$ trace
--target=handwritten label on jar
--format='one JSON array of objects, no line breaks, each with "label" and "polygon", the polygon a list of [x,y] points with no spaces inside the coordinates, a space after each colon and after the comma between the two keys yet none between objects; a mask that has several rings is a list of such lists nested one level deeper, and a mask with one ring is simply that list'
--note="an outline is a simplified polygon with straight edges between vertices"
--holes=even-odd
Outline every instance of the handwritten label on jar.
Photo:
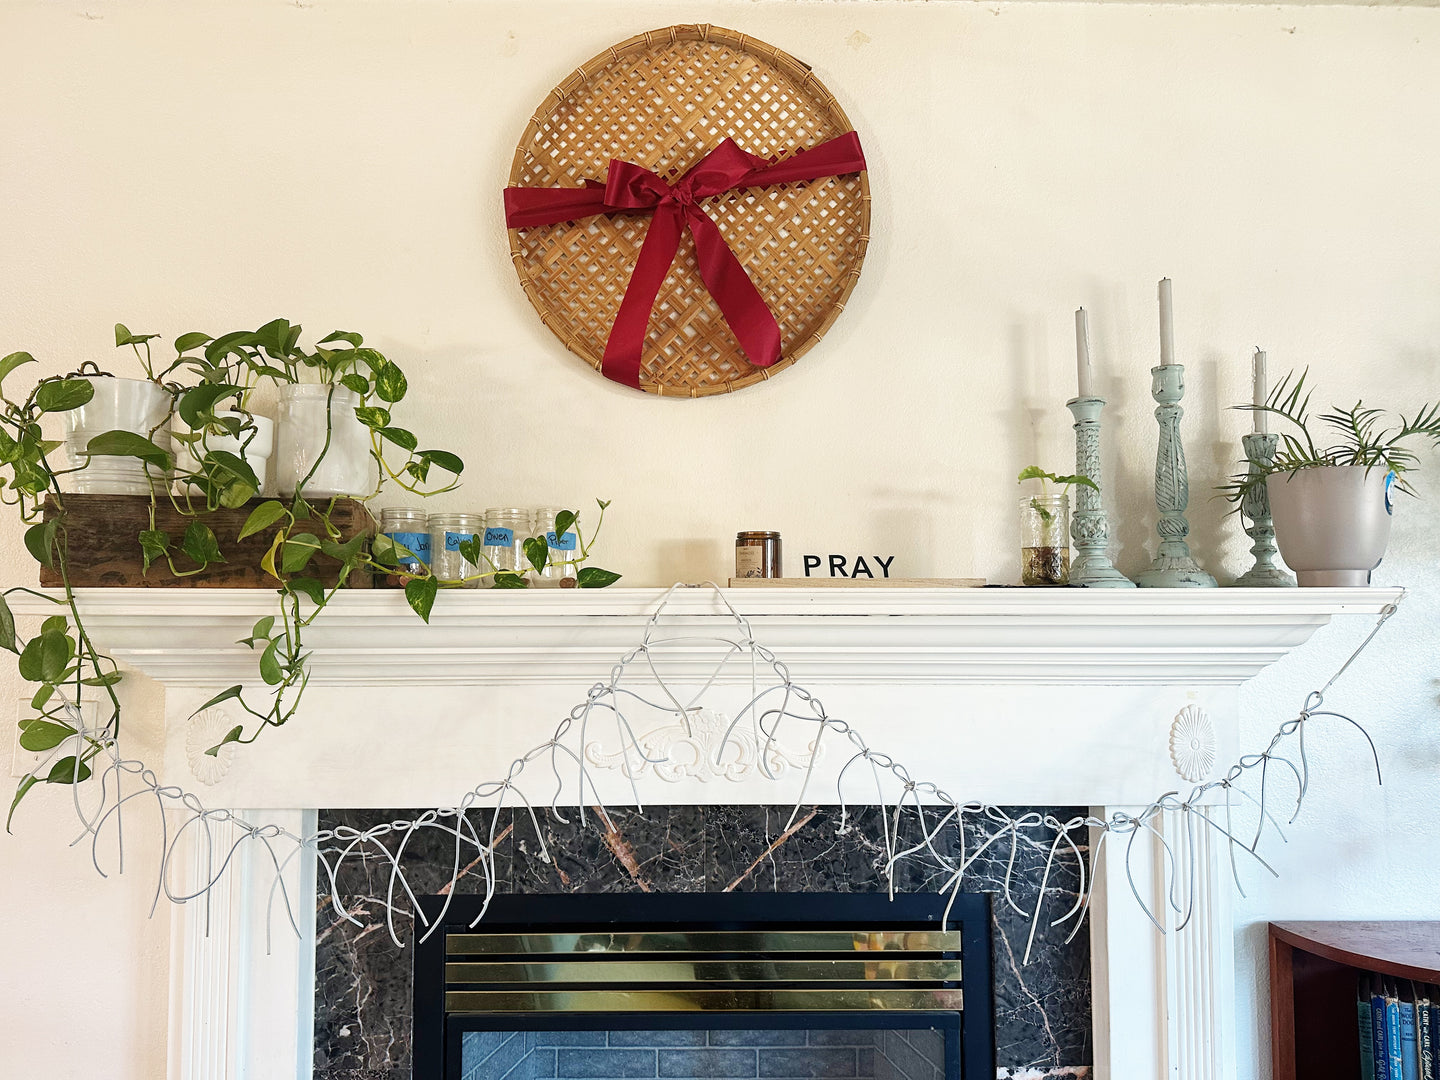
[{"label": "handwritten label on jar", "polygon": [[512,529],[500,527],[486,527],[484,534],[484,546],[499,547],[512,547],[514,543],[514,534]]},{"label": "handwritten label on jar", "polygon": [[426,565],[430,564],[431,538],[429,533],[401,532],[384,533],[395,543],[403,547],[413,554],[417,558],[411,559],[401,556],[399,565],[414,565],[418,562]]},{"label": "handwritten label on jar", "polygon": [[575,532],[567,532],[557,539],[556,533],[552,530],[545,533],[549,548],[562,551],[575,551],[577,547],[577,541]]},{"label": "handwritten label on jar", "polygon": [[477,534],[468,532],[453,532],[447,530],[445,534],[445,547],[447,551],[454,552],[458,551],[461,543],[473,540]]}]

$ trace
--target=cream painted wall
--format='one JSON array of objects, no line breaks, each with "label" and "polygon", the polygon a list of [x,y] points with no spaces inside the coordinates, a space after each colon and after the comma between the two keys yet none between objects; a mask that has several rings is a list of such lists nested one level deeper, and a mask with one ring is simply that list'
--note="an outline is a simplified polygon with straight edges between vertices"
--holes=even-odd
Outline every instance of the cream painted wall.
[{"label": "cream painted wall", "polygon": [[[780,528],[793,564],[802,551],[897,552],[897,573],[1015,578],[1015,470],[1029,462],[1068,463],[1072,308],[1088,305],[1111,435],[1105,482],[1124,570],[1143,567],[1154,518],[1147,489],[1154,441],[1146,370],[1156,359],[1154,281],[1175,278],[1179,356],[1189,365],[1187,415],[1196,549],[1223,579],[1244,569],[1242,537],[1207,491],[1237,457],[1251,345],[1264,344],[1277,368],[1310,364],[1327,400],[1403,404],[1440,393],[1440,11],[1421,9],[849,2],[529,2],[0,0],[0,353],[25,347],[55,370],[110,357],[111,323],[166,333],[251,326],[282,313],[316,331],[357,328],[410,369],[413,422],[471,462],[465,490],[438,507],[615,500],[600,560],[641,585],[725,575],[736,528]],[[514,143],[536,102],[577,63],[629,33],[696,18],[743,29],[810,61],[863,133],[875,196],[873,245],[850,306],[823,344],[773,383],[715,401],[653,400],[608,384],[559,347],[530,310],[509,266],[498,206]],[[1281,917],[1440,916],[1436,718],[1440,511],[1434,498],[1401,504],[1392,554],[1376,578],[1415,587],[1403,612],[1334,698],[1371,722],[1387,775],[1377,795],[1354,736],[1314,741],[1314,796],[1278,858],[1279,882],[1247,871],[1238,916],[1242,1076],[1266,1075],[1263,920]],[[0,1051],[2,1074],[154,1078],[163,1072],[167,916],[145,920],[153,880],[96,877],[46,792],[0,844],[0,1009],[11,1021]],[[1364,631],[1344,624],[1251,685],[1247,726],[1257,746]],[[4,528],[0,556],[15,582],[30,577],[16,528]],[[1433,458],[1423,489],[1439,493]]]}]

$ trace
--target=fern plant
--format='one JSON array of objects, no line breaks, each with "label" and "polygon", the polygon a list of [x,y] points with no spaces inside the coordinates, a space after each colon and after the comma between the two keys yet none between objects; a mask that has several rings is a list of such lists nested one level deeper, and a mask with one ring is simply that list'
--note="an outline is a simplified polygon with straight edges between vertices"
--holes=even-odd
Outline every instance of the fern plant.
[{"label": "fern plant", "polygon": [[1286,422],[1293,430],[1281,430],[1276,454],[1270,464],[1263,468],[1253,466],[1246,474],[1233,477],[1220,490],[1237,508],[1246,495],[1264,483],[1266,476],[1324,467],[1361,466],[1368,470],[1378,468],[1395,475],[1394,487],[1414,496],[1404,474],[1419,465],[1420,458],[1412,445],[1428,440],[1433,447],[1440,448],[1440,402],[1420,405],[1413,414],[1398,413],[1398,424],[1383,410],[1357,402],[1348,409],[1336,406],[1316,416],[1309,411],[1313,389],[1307,386],[1308,368],[1298,375],[1292,370],[1274,388],[1263,405],[1238,405],[1236,409],[1271,414]]}]

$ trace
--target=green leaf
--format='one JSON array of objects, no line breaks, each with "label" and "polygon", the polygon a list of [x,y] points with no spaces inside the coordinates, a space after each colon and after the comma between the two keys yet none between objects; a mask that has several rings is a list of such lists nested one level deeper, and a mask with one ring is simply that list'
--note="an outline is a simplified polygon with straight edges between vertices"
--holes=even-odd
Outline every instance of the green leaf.
[{"label": "green leaf", "polygon": [[336,330],[320,340],[317,344],[328,344],[337,341],[345,341],[353,347],[358,349],[363,343],[363,337],[358,333]]},{"label": "green leaf", "polygon": [[1083,486],[1098,490],[1098,486],[1088,477],[1081,475],[1059,475],[1044,470],[1037,466],[1031,465],[1021,470],[1017,478],[1018,483],[1031,479],[1037,479],[1067,486]]},{"label": "green leaf", "polygon": [[146,461],[162,469],[169,469],[172,464],[171,454],[143,436],[130,431],[114,430],[94,436],[87,445],[86,453],[93,456],[130,456]]},{"label": "green leaf", "polygon": [[527,559],[537,572],[543,571],[547,563],[549,555],[548,540],[544,537],[532,537],[524,540],[522,547]]},{"label": "green leaf", "polygon": [[20,351],[9,354],[0,360],[0,382],[13,371],[23,364],[36,362],[34,357],[27,352]]},{"label": "green leaf", "polygon": [[167,532],[160,530],[143,530],[138,534],[142,553],[142,576],[148,571],[149,566],[166,555],[170,546],[171,538]]},{"label": "green leaf", "polygon": [[317,579],[313,577],[304,576],[290,579],[287,583],[287,589],[292,592],[297,592],[304,595],[318,606],[323,605],[326,590],[323,584]]},{"label": "green leaf", "polygon": [[218,488],[220,505],[227,509],[238,509],[259,491],[260,482],[250,465],[236,454],[222,450],[212,450],[206,454],[201,463],[203,474]]},{"label": "green leaf", "polygon": [[229,743],[238,741],[242,734],[244,728],[240,725],[236,725],[225,734],[220,743],[206,750],[205,754],[213,757],[217,756],[220,749],[225,745]]},{"label": "green leaf", "polygon": [[529,582],[524,576],[511,572],[499,572],[494,575],[493,587],[499,589],[523,589],[529,587]]},{"label": "green leaf", "polygon": [[38,711],[43,710],[45,705],[53,695],[56,689],[54,684],[46,683],[41,685],[32,698],[30,704],[31,708]]},{"label": "green leaf", "polygon": [[116,323],[114,329],[116,347],[139,344],[158,338],[159,334],[134,335],[124,324]]},{"label": "green leaf", "polygon": [[277,685],[282,682],[285,676],[277,653],[282,640],[278,639],[271,641],[263,653],[259,662],[259,673],[267,685]]},{"label": "green leaf", "polygon": [[281,571],[287,574],[298,572],[303,569],[318,551],[320,543],[315,535],[308,533],[299,533],[292,536],[283,543],[281,554]]},{"label": "green leaf", "polygon": [[340,379],[340,384],[350,390],[362,398],[369,394],[371,388],[369,380],[357,373],[348,373]]},{"label": "green leaf", "polygon": [[462,459],[449,451],[439,450],[425,450],[420,452],[421,457],[439,466],[447,471],[457,475],[463,472],[464,464]]},{"label": "green leaf", "polygon": [[486,561],[483,552],[483,548],[480,535],[466,540],[459,541],[458,551],[464,559],[474,566],[479,567],[486,565]]},{"label": "green leaf", "polygon": [[603,500],[597,499],[597,504],[602,512],[611,504],[611,500]]},{"label": "green leaf", "polygon": [[557,538],[562,538],[575,522],[577,516],[574,512],[567,510],[561,510],[556,516],[554,528],[554,532]]},{"label": "green leaf", "polygon": [[246,638],[238,639],[236,643],[243,644],[253,648],[257,641],[269,641],[275,620],[275,616],[264,616],[254,624],[251,635]]},{"label": "green leaf", "polygon": [[54,560],[55,538],[59,522],[53,519],[35,525],[26,530],[24,537],[25,546],[32,556],[46,568],[54,568]]},{"label": "green leaf", "polygon": [[603,588],[613,584],[620,579],[621,575],[595,566],[584,566],[577,571],[577,583],[579,588]]},{"label": "green leaf", "polygon": [[69,625],[67,617],[63,615],[56,615],[46,618],[42,624],[41,633],[52,633],[64,635],[68,633]]},{"label": "green leaf", "polygon": [[64,379],[64,380],[44,382],[37,389],[35,395],[35,404],[43,412],[62,412],[72,410],[85,404],[91,400],[94,394],[94,386],[87,379]]},{"label": "green leaf", "polygon": [[18,785],[7,816],[6,830],[9,834],[14,813],[19,804],[30,789],[40,782],[33,774],[24,776]]},{"label": "green leaf", "polygon": [[19,657],[18,666],[19,673],[25,681],[54,683],[61,680],[74,653],[74,642],[64,634],[51,632],[41,634],[27,642]]},{"label": "green leaf", "polygon": [[414,434],[405,429],[392,427],[382,427],[378,432],[381,437],[408,451],[414,451],[418,445],[418,441]]},{"label": "green leaf", "polygon": [[222,563],[227,561],[220,551],[215,535],[209,526],[198,520],[191,520],[181,541],[182,550],[199,565],[203,566],[213,563]]},{"label": "green leaf", "polygon": [[363,406],[354,408],[355,416],[366,426],[375,430],[384,429],[390,422],[390,414],[388,410],[379,407]]},{"label": "green leaf", "polygon": [[46,778],[44,782],[59,784],[72,784],[85,781],[92,775],[89,766],[83,763],[79,763],[77,777],[76,770],[76,759],[73,754],[57,761]]},{"label": "green leaf", "polygon": [[175,339],[174,347],[178,355],[211,341],[210,335],[197,331],[183,334]]},{"label": "green leaf", "polygon": [[76,729],[67,724],[55,723],[40,719],[19,720],[21,748],[31,752],[43,752],[54,748],[76,734]]},{"label": "green leaf", "polygon": [[415,612],[427,623],[438,591],[438,579],[432,577],[412,579],[405,584],[405,592],[406,600]]},{"label": "green leaf", "polygon": [[84,678],[80,681],[84,686],[101,687],[106,687],[119,684],[124,679],[124,672],[116,671],[102,675]]},{"label": "green leaf", "polygon": [[356,363],[364,363],[374,375],[387,366],[392,366],[390,361],[374,348],[358,348],[347,358]]},{"label": "green leaf", "polygon": [[177,403],[177,410],[186,424],[193,429],[201,427],[213,414],[214,406],[225,397],[234,395],[242,389],[229,383],[207,383],[187,390],[181,394]]},{"label": "green leaf", "polygon": [[4,597],[0,595],[0,648],[18,654],[19,649],[17,641],[16,625],[13,613]]},{"label": "green leaf", "polygon": [[245,347],[256,344],[255,333],[247,331],[233,331],[211,341],[204,350],[204,357],[213,363],[219,363],[226,355],[233,352],[242,357],[246,356]]},{"label": "green leaf", "polygon": [[328,539],[322,539],[320,545],[322,553],[340,562],[355,565],[368,538],[364,533],[358,534],[342,544]]},{"label": "green leaf", "polygon": [[398,545],[389,537],[383,534],[378,534],[371,538],[371,557],[377,562],[385,566],[392,567],[398,566],[403,557],[413,557],[413,553],[409,553],[402,545]]},{"label": "green leaf", "polygon": [[213,706],[228,700],[240,698],[243,692],[243,686],[237,684],[226,689],[199,706],[192,712],[191,717],[196,715]]},{"label": "green leaf", "polygon": [[248,516],[236,540],[242,540],[267,528],[282,518],[286,516],[286,507],[277,500],[268,500],[255,508]]},{"label": "green leaf", "polygon": [[388,361],[376,371],[374,388],[376,396],[388,403],[393,403],[402,399],[407,391],[407,382],[403,372],[395,365]]},{"label": "green leaf", "polygon": [[291,325],[287,319],[275,319],[263,325],[254,332],[255,343],[273,354],[285,355],[290,337]]}]

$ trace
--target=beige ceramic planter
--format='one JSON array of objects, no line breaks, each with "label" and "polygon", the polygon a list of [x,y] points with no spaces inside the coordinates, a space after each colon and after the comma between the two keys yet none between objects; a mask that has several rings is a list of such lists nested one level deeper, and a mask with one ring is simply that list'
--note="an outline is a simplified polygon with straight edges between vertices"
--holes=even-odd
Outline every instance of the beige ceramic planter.
[{"label": "beige ceramic planter", "polygon": [[1285,563],[1295,572],[1300,587],[1366,586],[1385,553],[1391,529],[1391,508],[1388,496],[1390,474],[1381,467],[1335,466],[1271,475],[1266,481],[1276,540]]}]

